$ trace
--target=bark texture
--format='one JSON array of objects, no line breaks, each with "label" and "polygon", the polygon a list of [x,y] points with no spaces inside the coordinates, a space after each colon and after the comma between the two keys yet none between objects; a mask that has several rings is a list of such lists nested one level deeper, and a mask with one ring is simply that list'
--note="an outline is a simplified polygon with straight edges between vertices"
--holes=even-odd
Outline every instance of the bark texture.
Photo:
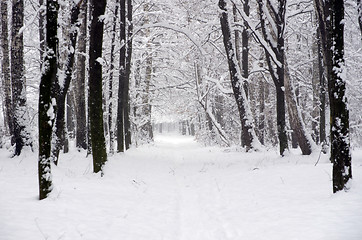
[{"label": "bark texture", "polygon": [[330,159],[333,164],[333,193],[347,188],[346,184],[352,177],[350,145],[349,120],[349,112],[347,106],[347,99],[345,95],[346,87],[346,78],[344,56],[344,2],[337,0],[331,0],[331,10],[333,45],[333,69],[331,77],[328,82],[330,106],[330,112],[331,122],[330,126],[331,136],[331,152]]},{"label": "bark texture", "polygon": [[116,0],[115,4],[115,8],[113,18],[112,32],[111,43],[110,70],[109,81],[108,108],[108,116],[109,138],[109,150],[110,154],[114,154],[114,138],[113,117],[113,86],[115,63],[114,56],[115,52],[116,34],[117,18],[119,10],[119,0]]},{"label": "bark texture", "polygon": [[[270,1],[268,1],[266,6],[263,0],[258,0],[258,4],[260,17],[261,28],[263,36],[266,42],[267,46],[264,47],[266,54],[266,59],[270,73],[276,89],[276,93],[277,103],[276,107],[277,115],[277,127],[280,151],[280,155],[284,155],[284,153],[288,148],[288,141],[286,131],[286,111],[284,85],[284,37],[286,1],[284,0],[278,0],[278,7],[270,6]],[[269,37],[266,20],[265,14],[272,14],[273,23],[276,28],[277,33],[276,34],[275,39]],[[272,9],[276,11],[267,13],[263,11]],[[271,49],[272,53],[266,49],[266,48]],[[272,57],[271,54],[275,54],[275,58]]]},{"label": "bark texture", "polygon": [[126,75],[124,91],[124,120],[125,142],[125,146],[126,150],[130,148],[131,142],[131,132],[130,109],[130,101],[129,92],[130,78],[131,68],[132,52],[132,48],[133,26],[133,9],[132,0],[127,0],[127,31],[126,60],[125,64]]},{"label": "bark texture", "polygon": [[299,145],[303,155],[310,155],[312,151],[312,144],[311,140],[307,134],[304,123],[302,118],[301,113],[298,108],[297,98],[294,89],[293,84],[290,78],[288,67],[286,58],[284,63],[285,75],[285,92],[287,103],[288,110],[289,114],[289,119],[294,134],[297,139]]},{"label": "bark texture", "polygon": [[102,94],[102,55],[103,33],[104,25],[103,20],[98,19],[105,14],[106,0],[91,0],[91,8],[92,18],[90,30],[89,69],[89,117],[90,123],[93,163],[94,173],[101,171],[103,166],[107,160],[107,156],[105,142],[103,123]]},{"label": "bark texture", "polygon": [[14,155],[20,155],[23,147],[26,145],[31,145],[31,139],[30,134],[27,130],[27,126],[31,120],[28,117],[26,99],[25,77],[24,72],[24,52],[23,33],[20,31],[23,26],[24,18],[24,4],[23,0],[13,0],[12,11],[11,45],[11,75],[12,91],[13,117],[14,136],[15,150]]},{"label": "bark texture", "polygon": [[241,142],[243,147],[244,147],[248,150],[254,148],[253,143],[255,135],[253,127],[253,121],[247,100],[245,90],[243,87],[244,79],[242,78],[239,70],[240,68],[237,62],[235,48],[231,35],[231,31],[226,3],[224,0],[219,0],[219,7],[222,11],[220,18],[220,22],[223,36],[223,40],[228,62],[229,70],[232,86],[233,92],[238,108],[242,129],[242,137]]},{"label": "bark texture", "polygon": [[87,34],[87,4],[88,0],[83,0],[80,7],[80,14],[81,24],[79,29],[77,49],[77,66],[75,87],[76,97],[75,96],[76,104],[76,147],[83,149],[87,149],[87,136],[88,130],[87,126],[86,105],[85,95],[86,95],[85,87],[86,73],[86,56]]},{"label": "bark texture", "polygon": [[59,6],[57,1],[51,0],[47,0],[46,5],[46,45],[48,54],[45,56],[43,73],[41,77],[39,92],[39,103],[38,107],[39,115],[39,157],[38,166],[39,188],[39,196],[40,200],[46,198],[52,189],[51,168],[51,145],[52,129],[54,121],[54,107],[55,103],[53,100],[53,95],[52,93],[55,82],[57,82],[58,56],[58,48],[57,25],[58,12]]},{"label": "bark texture", "polygon": [[119,78],[118,95],[117,118],[117,152],[124,152],[125,150],[124,139],[125,141],[124,128],[124,120],[126,100],[125,92],[126,78],[126,0],[120,0],[120,38],[121,44],[119,64]]},{"label": "bark texture", "polygon": [[8,23],[8,8],[7,1],[1,1],[1,40],[2,60],[1,64],[2,64],[1,75],[4,92],[5,110],[4,115],[5,121],[6,133],[13,137],[13,122],[12,99],[11,87],[10,68],[9,48]]},{"label": "bark texture", "polygon": [[54,163],[57,165],[59,157],[59,151],[63,148],[65,141],[65,103],[72,76],[74,61],[76,43],[79,24],[78,23],[78,16],[80,12],[80,5],[82,1],[77,2],[79,3],[73,5],[71,12],[71,23],[70,21],[71,28],[69,36],[70,43],[69,45],[68,54],[66,58],[64,73],[65,78],[62,79],[63,85],[61,86],[58,81],[55,85],[57,109],[56,115],[55,128],[55,145],[53,149]]}]

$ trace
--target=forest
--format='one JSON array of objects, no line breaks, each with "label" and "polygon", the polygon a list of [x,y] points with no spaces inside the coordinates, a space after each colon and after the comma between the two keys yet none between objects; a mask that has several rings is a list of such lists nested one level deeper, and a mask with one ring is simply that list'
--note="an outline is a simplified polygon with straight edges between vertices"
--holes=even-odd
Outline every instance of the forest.
[{"label": "forest", "polygon": [[[171,181],[162,174],[183,175],[176,181],[183,198],[177,204],[183,206],[181,230],[175,236],[160,229],[166,235],[159,237],[149,229],[143,230],[155,239],[239,239],[243,236],[252,239],[267,239],[265,234],[257,235],[252,231],[244,234],[225,227],[215,234],[200,232],[192,238],[192,223],[185,224],[192,218],[200,218],[209,223],[195,228],[204,229],[225,224],[229,220],[212,220],[202,214],[207,210],[191,196],[209,191],[207,184],[211,181],[215,186],[212,193],[217,199],[233,199],[234,195],[222,195],[222,185],[233,194],[239,190],[228,183],[249,181],[241,176],[222,178],[235,172],[218,172],[215,166],[223,171],[234,165],[242,171],[258,171],[258,178],[248,185],[256,188],[265,185],[272,173],[261,174],[262,167],[271,168],[276,164],[289,169],[291,163],[309,165],[291,169],[288,177],[303,175],[302,170],[319,176],[311,179],[329,178],[323,186],[310,180],[310,185],[316,185],[313,191],[330,191],[339,197],[342,191],[352,203],[348,211],[362,208],[357,202],[362,199],[362,107],[362,4],[359,0],[109,0],[1,0],[0,61],[1,102],[0,127],[0,188],[21,191],[26,186],[7,185],[15,175],[24,173],[23,180],[36,178],[36,183],[32,182],[30,195],[49,204],[61,198],[60,186],[76,188],[70,180],[97,185],[95,193],[107,195],[114,191],[100,184],[118,185],[117,181],[131,181],[132,187],[148,192],[147,180],[137,179],[138,169],[143,169],[153,186],[172,188],[159,183]],[[34,216],[35,228],[42,239],[92,239],[89,225],[73,236],[66,230],[50,236]],[[20,239],[13,235],[7,235],[7,229],[16,229],[17,224],[0,227],[0,239]],[[352,240],[362,237],[353,224],[348,229]],[[271,231],[272,239],[292,239],[287,230],[283,236]],[[84,193],[73,192],[82,202],[92,190],[90,186]],[[130,239],[145,239],[146,235],[133,237],[131,231],[120,235]],[[218,207],[220,202],[209,202],[205,197],[197,200]],[[11,207],[10,195],[0,199],[7,206]],[[208,177],[189,174],[197,168]],[[91,204],[97,205],[114,197],[99,199]],[[344,205],[343,201],[333,200],[333,206]],[[286,184],[284,177],[278,176],[278,184]],[[132,193],[123,189],[120,199]],[[356,211],[354,217],[361,220],[362,212]],[[298,229],[301,239],[306,239],[302,229]],[[158,199],[155,191],[147,197]],[[241,207],[231,200],[228,206]],[[106,239],[119,239],[114,235],[109,235]],[[8,215],[0,219],[6,221],[12,218]],[[152,207],[159,207],[164,203],[158,202]],[[140,218],[150,209],[143,209]],[[317,232],[311,239],[320,239]],[[328,220],[329,214],[320,213]],[[136,198],[143,198],[138,191]],[[147,225],[147,219],[139,222]],[[113,227],[110,233],[118,233]],[[275,201],[282,200],[278,194]],[[195,186],[188,189],[183,186]]]}]

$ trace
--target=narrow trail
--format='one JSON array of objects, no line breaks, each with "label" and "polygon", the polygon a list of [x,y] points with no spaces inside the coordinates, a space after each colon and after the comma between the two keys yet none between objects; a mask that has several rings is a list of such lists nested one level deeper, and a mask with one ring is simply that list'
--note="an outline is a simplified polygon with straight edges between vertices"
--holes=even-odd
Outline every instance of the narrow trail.
[{"label": "narrow trail", "polygon": [[214,177],[207,174],[209,167],[214,165],[215,154],[207,149],[200,149],[200,146],[189,137],[171,136],[158,136],[155,140],[155,147],[159,147],[166,156],[172,156],[172,172],[176,183],[174,186],[178,199],[176,208],[179,213],[179,220],[180,234],[178,239],[182,240],[197,239],[211,239],[215,237],[218,239],[228,239],[228,233],[224,227],[220,219],[217,215],[222,208],[222,204],[220,201],[220,189]]}]

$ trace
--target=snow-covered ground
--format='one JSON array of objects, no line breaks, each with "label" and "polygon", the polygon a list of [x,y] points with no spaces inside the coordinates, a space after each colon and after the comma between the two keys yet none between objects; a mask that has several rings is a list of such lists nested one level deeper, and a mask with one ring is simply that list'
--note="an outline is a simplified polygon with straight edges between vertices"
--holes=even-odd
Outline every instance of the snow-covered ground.
[{"label": "snow-covered ground", "polygon": [[85,152],[80,153],[75,150],[68,154],[61,156],[59,167],[53,167],[53,177],[55,189],[49,199],[38,201],[37,153],[26,152],[20,157],[10,159],[7,150],[0,149],[0,240],[75,240],[79,239],[110,240],[234,240],[255,239],[278,240],[308,240],[319,239],[338,240],[342,239],[355,240],[362,240],[362,150],[353,151],[353,178],[350,191],[332,194],[331,177],[331,166],[326,155],[322,155],[318,165],[314,166],[319,156],[317,152],[310,156],[303,156],[294,152],[282,159],[274,151],[250,153],[240,152],[233,148],[202,147],[190,137],[171,135],[159,135],[153,145],[130,150],[124,154],[114,154],[105,167],[105,177],[92,173],[91,158],[85,158]]}]

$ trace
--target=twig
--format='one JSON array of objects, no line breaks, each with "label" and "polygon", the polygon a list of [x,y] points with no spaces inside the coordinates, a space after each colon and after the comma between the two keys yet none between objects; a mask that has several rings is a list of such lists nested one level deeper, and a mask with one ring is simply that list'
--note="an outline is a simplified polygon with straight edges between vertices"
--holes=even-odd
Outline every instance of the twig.
[{"label": "twig", "polygon": [[323,148],[322,148],[319,154],[318,160],[317,161],[314,166],[316,166],[318,163],[320,159],[322,151],[323,151]]}]

